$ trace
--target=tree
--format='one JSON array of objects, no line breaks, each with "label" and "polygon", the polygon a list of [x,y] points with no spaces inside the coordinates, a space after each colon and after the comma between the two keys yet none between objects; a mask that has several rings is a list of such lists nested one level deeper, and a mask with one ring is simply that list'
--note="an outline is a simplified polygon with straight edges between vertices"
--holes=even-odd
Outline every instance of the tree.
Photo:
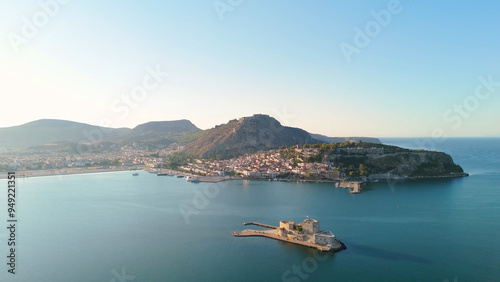
[{"label": "tree", "polygon": [[366,165],[362,164],[360,164],[359,167],[359,171],[361,176],[367,176],[369,173],[369,169]]}]

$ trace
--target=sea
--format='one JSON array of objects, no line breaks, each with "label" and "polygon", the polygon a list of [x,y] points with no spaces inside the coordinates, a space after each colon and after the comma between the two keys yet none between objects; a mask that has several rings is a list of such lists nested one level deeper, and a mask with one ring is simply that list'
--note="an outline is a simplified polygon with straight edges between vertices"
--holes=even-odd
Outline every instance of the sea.
[{"label": "sea", "polygon": [[[217,183],[191,183],[182,178],[159,176],[143,171],[133,177],[131,171],[27,178],[17,179],[16,187],[15,274],[9,273],[10,237],[7,213],[7,180],[1,180],[0,207],[0,281],[101,281],[105,282],[142,281],[432,281],[446,282],[467,281],[500,281],[500,138],[449,138],[443,140],[404,138],[384,138],[382,142],[409,148],[423,148],[447,152],[471,176],[462,178],[371,182],[361,194],[355,195],[330,183],[306,183],[236,180]],[[278,226],[281,219],[299,222],[307,218],[318,219],[323,230],[330,230],[348,249],[335,253],[323,253],[317,250],[261,237],[232,237],[231,232],[245,229],[242,223],[252,221]]]}]

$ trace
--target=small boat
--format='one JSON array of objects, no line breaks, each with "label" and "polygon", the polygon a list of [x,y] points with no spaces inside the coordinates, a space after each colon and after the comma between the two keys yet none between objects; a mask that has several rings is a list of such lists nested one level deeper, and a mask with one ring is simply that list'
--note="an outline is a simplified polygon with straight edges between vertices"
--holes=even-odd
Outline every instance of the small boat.
[{"label": "small boat", "polygon": [[140,175],[138,174],[140,173],[134,173],[131,175],[136,176]]},{"label": "small boat", "polygon": [[188,176],[187,175],[186,180],[187,182],[198,183],[201,181],[197,178]]},{"label": "small boat", "polygon": [[185,176],[183,175],[178,175],[175,177],[179,178],[183,178]]},{"label": "small boat", "polygon": [[157,176],[173,176],[173,174],[165,173],[157,173]]}]

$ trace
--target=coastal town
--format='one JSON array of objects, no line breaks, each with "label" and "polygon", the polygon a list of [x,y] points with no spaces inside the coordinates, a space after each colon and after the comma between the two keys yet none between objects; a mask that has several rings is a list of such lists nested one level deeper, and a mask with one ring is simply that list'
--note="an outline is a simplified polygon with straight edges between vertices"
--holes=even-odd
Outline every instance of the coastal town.
[{"label": "coastal town", "polygon": [[[76,154],[58,151],[13,151],[0,153],[1,166],[0,170],[5,171],[13,170],[24,171],[26,175],[42,170],[64,170],[68,171],[75,170],[118,170],[141,169],[160,172],[164,170],[164,164],[168,162],[168,156],[175,151],[171,148],[159,150],[146,150],[132,146],[115,146],[104,152]],[[194,159],[190,162],[175,169],[176,171],[203,176],[213,176],[264,179],[288,178],[293,179],[320,179],[340,180],[346,178],[346,173],[332,162],[305,162],[284,157],[276,150],[249,154],[237,158],[222,160]],[[318,154],[317,149],[304,149],[302,158]],[[302,149],[296,150],[302,153]]]},{"label": "coastal town", "polygon": [[[254,154],[249,154],[236,158],[225,160],[210,160],[196,159],[186,165],[179,167],[179,170],[190,172],[202,175],[223,176],[229,175],[250,178],[265,178],[274,179],[278,177],[283,178],[299,178],[310,179],[317,178],[335,180],[340,180],[346,178],[346,173],[340,167],[336,167],[334,162],[326,161],[318,163],[312,162],[306,162],[302,159],[298,159],[286,158],[276,150],[272,150],[267,152],[261,152]],[[310,156],[319,154],[317,149],[296,149],[298,152],[303,153],[303,158],[305,159]]]},{"label": "coastal town", "polygon": [[159,168],[167,160],[166,155],[173,150],[170,148],[151,150],[140,147],[142,146],[112,144],[111,146],[98,148],[90,152],[74,152],[63,150],[46,150],[36,149],[14,150],[5,150],[0,153],[0,171],[15,170],[27,171],[34,170],[64,169],[73,168],[117,168],[121,167],[125,169],[134,168]]},{"label": "coastal town", "polygon": [[340,187],[351,188],[353,193],[358,193],[362,187],[356,183],[392,179],[406,178],[408,174],[419,174],[425,177],[458,177],[466,175],[447,155],[419,150],[412,150],[380,144],[357,142],[350,142],[326,144],[306,144],[250,153],[228,159],[202,158],[183,153],[183,146],[174,143],[167,146],[153,146],[135,142],[127,145],[113,144],[96,144],[90,150],[78,153],[70,150],[56,150],[45,147],[22,150],[5,150],[0,153],[0,171],[18,171],[20,176],[32,176],[124,170],[136,170],[140,169],[158,173],[168,172],[193,177],[192,179],[211,182],[215,182],[230,179],[256,179],[290,181],[311,181],[336,182]]},{"label": "coastal town", "polygon": [[[306,148],[298,147],[265,151],[224,160],[212,160],[199,158],[191,159],[185,164],[175,168],[168,168],[167,165],[172,154],[183,148],[175,145],[164,148],[146,148],[139,144],[121,145],[113,144],[107,147],[96,147],[90,152],[76,154],[72,152],[57,150],[13,150],[5,151],[0,154],[1,165],[0,170],[5,171],[16,171],[22,177],[64,174],[101,172],[108,171],[133,170],[141,169],[161,174],[167,171],[171,174],[185,175],[192,181],[199,181],[214,182],[231,179],[261,179],[295,181],[335,181],[350,180],[353,175],[352,171],[358,171],[359,168],[344,169],[344,164],[326,158],[317,162],[307,161],[318,157],[319,152],[318,148]],[[352,189],[357,193],[361,189]]]}]

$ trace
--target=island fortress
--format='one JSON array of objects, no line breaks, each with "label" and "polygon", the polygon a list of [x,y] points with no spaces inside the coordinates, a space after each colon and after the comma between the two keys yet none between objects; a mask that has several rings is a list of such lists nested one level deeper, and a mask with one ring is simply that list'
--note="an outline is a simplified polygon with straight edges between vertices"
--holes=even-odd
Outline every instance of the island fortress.
[{"label": "island fortress", "polygon": [[253,222],[243,224],[246,225],[255,225],[272,229],[270,230],[258,230],[244,229],[241,233],[233,232],[232,235],[239,237],[258,236],[270,238],[283,241],[301,245],[318,249],[321,251],[338,251],[346,249],[345,245],[334,237],[331,231],[321,231],[319,222],[314,219],[305,219],[302,223],[298,224],[292,221],[284,220],[280,221],[279,227]]}]

